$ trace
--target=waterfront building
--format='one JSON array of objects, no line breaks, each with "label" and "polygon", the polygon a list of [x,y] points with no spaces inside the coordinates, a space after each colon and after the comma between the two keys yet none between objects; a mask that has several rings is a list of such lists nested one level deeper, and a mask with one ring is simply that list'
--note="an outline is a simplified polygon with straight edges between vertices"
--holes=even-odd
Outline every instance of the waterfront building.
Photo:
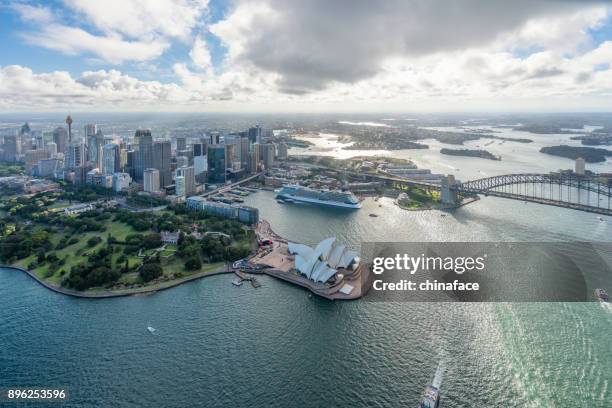
[{"label": "waterfront building", "polygon": [[172,183],[171,162],[172,155],[171,148],[171,141],[160,141],[154,143],[153,148],[153,159],[154,167],[158,169],[160,173],[160,185],[164,186],[168,185]]},{"label": "waterfront building", "polygon": [[160,191],[160,185],[159,170],[152,168],[148,168],[143,171],[143,190],[147,192],[156,192]]},{"label": "waterfront building", "polygon": [[286,143],[279,143],[277,146],[277,158],[280,160],[287,160],[288,156],[288,147]]},{"label": "waterfront building", "polygon": [[344,245],[338,242],[336,237],[331,237],[321,241],[314,249],[304,244],[288,243],[288,249],[289,253],[295,256],[295,269],[307,278],[315,282],[326,283],[336,276],[340,270],[354,270],[358,266],[359,260],[357,252],[349,249]]},{"label": "waterfront building", "polygon": [[247,171],[249,170],[249,151],[250,143],[248,137],[242,136],[241,135],[239,144],[240,156],[241,167]]},{"label": "waterfront building", "polygon": [[225,146],[221,145],[210,145],[208,151],[208,179],[210,183],[217,184],[224,184],[226,180],[226,152]]},{"label": "waterfront building", "polygon": [[260,154],[260,158],[264,166],[264,170],[268,171],[272,169],[274,161],[275,151],[274,145],[270,143],[259,144]]},{"label": "waterfront building", "polygon": [[586,169],[585,163],[585,159],[581,157],[578,157],[575,161],[575,173],[578,175],[585,175]]},{"label": "waterfront building", "polygon": [[57,147],[57,151],[60,153],[64,153],[67,147],[68,133],[64,127],[58,127],[52,132],[53,134],[53,141],[56,145]]},{"label": "waterfront building", "polygon": [[128,173],[124,173],[118,172],[113,174],[112,181],[112,187],[114,191],[118,192],[129,189],[129,185],[130,185],[132,179]]},{"label": "waterfront building", "polygon": [[256,225],[259,221],[259,209],[243,205],[229,204],[219,202],[209,201],[200,196],[193,196],[186,199],[186,205],[189,210],[200,211],[230,219],[234,219],[249,225]]},{"label": "waterfront building", "polygon": [[103,174],[112,174],[120,170],[120,155],[119,146],[114,143],[110,143],[103,146],[103,157],[102,166],[101,170]]}]

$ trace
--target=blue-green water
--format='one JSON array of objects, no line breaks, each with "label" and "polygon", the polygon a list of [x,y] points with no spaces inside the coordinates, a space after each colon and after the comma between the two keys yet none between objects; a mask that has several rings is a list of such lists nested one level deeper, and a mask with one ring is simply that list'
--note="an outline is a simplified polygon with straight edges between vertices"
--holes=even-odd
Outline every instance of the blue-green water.
[{"label": "blue-green water", "polygon": [[[271,407],[365,406],[392,407],[414,406],[425,385],[431,383],[440,360],[444,366],[442,407],[564,407],[573,406],[608,407],[612,398],[612,346],[612,311],[597,303],[559,304],[466,304],[331,302],[311,296],[304,290],[264,276],[261,288],[231,286],[231,276],[215,276],[149,296],[102,300],[75,299],[52,293],[17,271],[0,269],[0,386],[66,386],[72,398],[68,406]],[[333,213],[314,207],[278,204],[269,191],[250,195],[246,203],[257,206],[279,234],[310,243],[332,234],[357,247],[362,240],[582,240],[609,241],[612,234],[612,218],[601,222],[594,215],[489,197],[442,218],[438,212],[405,212],[395,207],[389,199],[367,200],[360,211]],[[149,325],[158,329],[153,335],[145,329]],[[373,212],[380,214],[377,219],[367,216]]]}]

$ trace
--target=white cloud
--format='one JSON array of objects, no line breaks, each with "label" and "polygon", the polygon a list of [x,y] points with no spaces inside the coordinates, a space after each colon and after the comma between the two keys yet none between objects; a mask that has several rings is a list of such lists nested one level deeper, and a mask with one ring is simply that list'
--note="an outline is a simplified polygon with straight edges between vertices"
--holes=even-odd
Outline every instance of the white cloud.
[{"label": "white cloud", "polygon": [[211,56],[206,43],[205,39],[201,36],[197,36],[194,41],[192,48],[189,54],[195,66],[201,69],[206,69],[211,68],[212,65]]},{"label": "white cloud", "polygon": [[79,13],[90,23],[95,27],[107,33],[120,33],[132,38],[153,37],[161,36],[166,37],[176,37],[187,41],[192,30],[199,22],[200,17],[207,7],[208,0],[109,0],[99,1],[83,0],[63,0],[69,8]]},{"label": "white cloud", "polygon": [[109,63],[118,64],[126,60],[137,61],[144,61],[157,58],[170,46],[167,41],[160,39],[148,42],[136,41],[128,41],[117,35],[97,36],[79,28],[68,27],[60,24],[50,24],[43,27],[40,31],[29,33],[22,33],[21,37],[31,44],[61,52],[68,55],[91,54]]},{"label": "white cloud", "polygon": [[[63,13],[68,15],[61,19],[54,15],[50,8],[22,3],[14,3],[11,7],[21,18],[24,22],[36,23],[31,31],[26,31],[19,33],[28,43],[70,55],[89,54],[107,63],[118,64],[127,61],[146,61],[158,58],[167,50],[173,39],[186,41],[190,38],[192,30],[200,24],[200,20],[207,7],[207,0],[157,0],[152,2],[143,0],[107,0],[103,2],[84,0],[64,0],[68,8]],[[201,51],[198,58],[203,62],[203,56]],[[68,25],[72,21],[77,25]],[[87,24],[87,28],[80,27]]]}]

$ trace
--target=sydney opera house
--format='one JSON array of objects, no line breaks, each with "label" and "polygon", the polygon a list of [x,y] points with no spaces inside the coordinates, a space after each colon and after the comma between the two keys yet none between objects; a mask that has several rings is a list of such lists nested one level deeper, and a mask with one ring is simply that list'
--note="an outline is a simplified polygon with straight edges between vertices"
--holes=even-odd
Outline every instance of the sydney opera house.
[{"label": "sydney opera house", "polygon": [[342,279],[345,273],[351,274],[357,267],[359,263],[359,259],[356,252],[349,249],[344,245],[338,242],[335,237],[331,237],[320,242],[314,249],[304,244],[288,243],[288,252],[295,257],[295,269],[301,274],[312,281],[320,283],[334,282]]}]

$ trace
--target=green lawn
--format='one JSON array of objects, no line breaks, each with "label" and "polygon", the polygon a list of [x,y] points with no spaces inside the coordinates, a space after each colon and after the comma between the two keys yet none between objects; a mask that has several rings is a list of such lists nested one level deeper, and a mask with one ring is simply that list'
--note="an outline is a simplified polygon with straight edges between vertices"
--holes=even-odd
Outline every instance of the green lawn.
[{"label": "green lawn", "polygon": [[[106,239],[109,233],[115,238],[120,241],[125,240],[126,236],[137,232],[128,225],[110,220],[107,220],[104,225],[107,229],[103,232],[90,232],[79,234],[75,234],[72,236],[78,238],[78,242],[72,245],[69,245],[62,249],[49,251],[47,254],[54,252],[60,259],[66,258],[65,265],[59,268],[53,275],[49,276],[48,263],[38,267],[33,270],[39,277],[48,279],[51,283],[58,284],[61,282],[62,276],[60,272],[63,270],[68,274],[71,267],[88,260],[85,254],[97,250],[106,244]],[[36,253],[16,262],[16,265],[27,269],[28,265],[37,259]],[[92,248],[87,245],[87,241],[93,237],[100,237],[104,240]],[[50,239],[55,247],[61,238],[67,234],[60,232],[52,235]],[[130,257],[128,262],[130,267],[142,262],[137,257]],[[113,254],[113,264],[122,253],[122,248],[118,244],[119,250]]]}]

